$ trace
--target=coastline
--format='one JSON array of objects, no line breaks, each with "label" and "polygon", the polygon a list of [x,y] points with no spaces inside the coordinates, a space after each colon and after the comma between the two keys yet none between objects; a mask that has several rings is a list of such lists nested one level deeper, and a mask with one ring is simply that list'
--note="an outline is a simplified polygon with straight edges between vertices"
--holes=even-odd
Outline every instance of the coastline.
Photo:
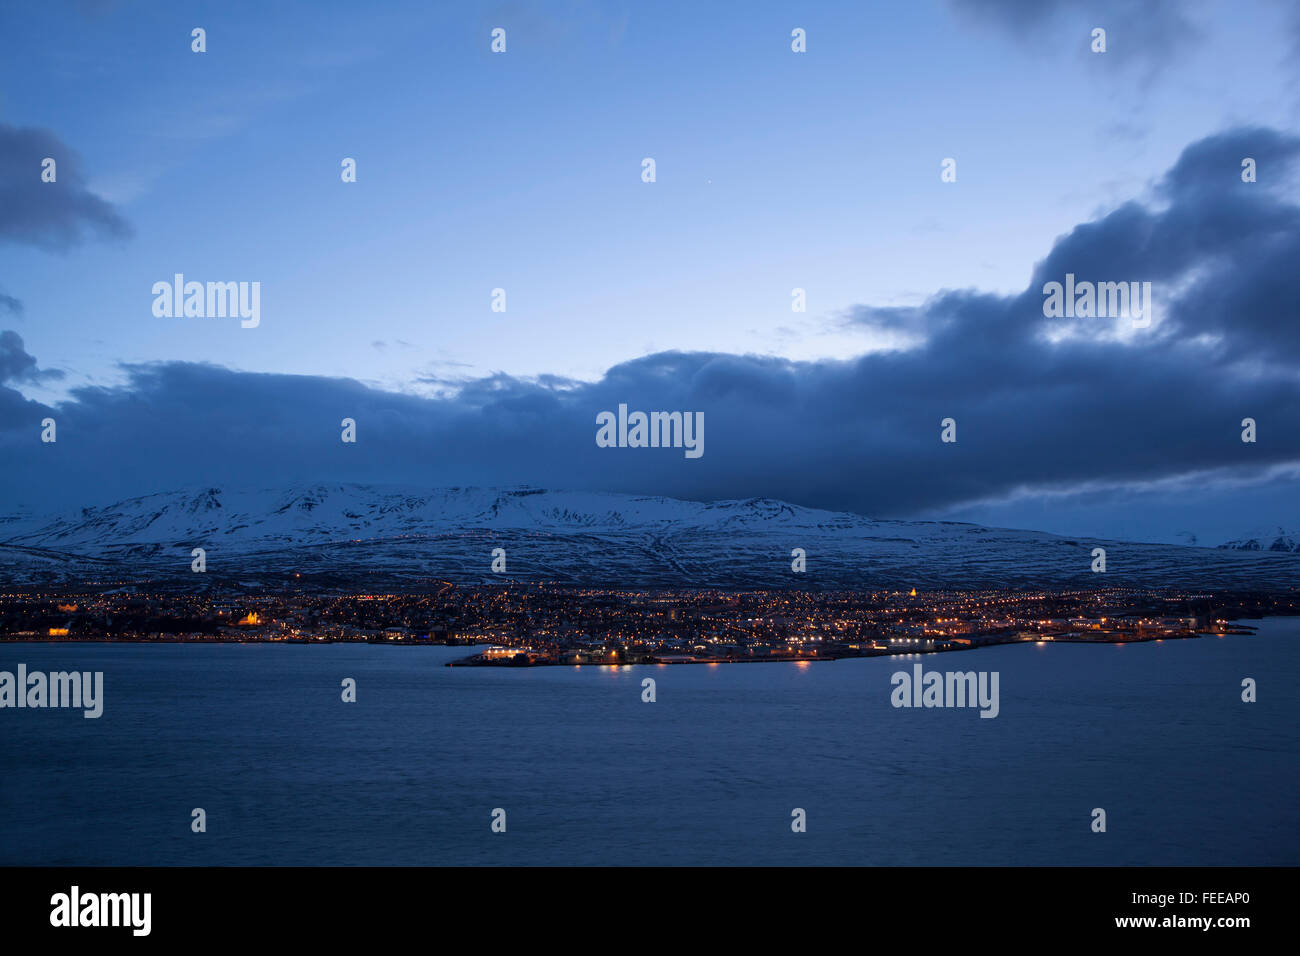
[{"label": "coastline", "polygon": [[561,660],[542,657],[520,660],[521,655],[491,659],[478,655],[447,662],[446,667],[520,667],[645,666],[672,666],[685,664],[778,663],[797,663],[936,654],[978,650],[982,648],[1018,644],[1079,644],[1114,645],[1156,643],[1166,640],[1192,640],[1206,637],[1253,636],[1258,629],[1245,625],[1235,624],[1220,631],[1199,631],[1186,634],[1132,637],[1128,638],[1099,637],[1063,637],[1049,636],[1038,639],[1014,637],[1004,640],[991,639],[967,645],[910,647],[906,650],[882,649],[868,653],[756,655],[736,656],[650,655],[632,660]]},{"label": "coastline", "polygon": [[[1141,635],[1118,637],[1111,634],[1062,636],[1048,635],[1037,638],[1011,636],[1002,640],[995,636],[967,644],[948,644],[943,646],[909,645],[907,649],[879,648],[853,653],[792,653],[757,655],[632,655],[624,659],[563,659],[559,656],[526,652],[489,657],[482,651],[444,663],[445,667],[603,667],[832,662],[838,660],[939,654],[1015,644],[1089,644],[1104,645],[1141,644],[1171,640],[1189,640],[1207,637],[1250,636],[1257,632],[1257,627],[1236,621],[1220,630],[1203,630],[1182,634]],[[285,638],[267,639],[220,636],[196,639],[80,636],[74,638],[24,637],[0,637],[0,646],[32,644],[54,646],[87,644],[246,645],[278,646],[348,645],[363,644],[394,647],[485,647],[485,645],[370,637],[364,638]]]}]

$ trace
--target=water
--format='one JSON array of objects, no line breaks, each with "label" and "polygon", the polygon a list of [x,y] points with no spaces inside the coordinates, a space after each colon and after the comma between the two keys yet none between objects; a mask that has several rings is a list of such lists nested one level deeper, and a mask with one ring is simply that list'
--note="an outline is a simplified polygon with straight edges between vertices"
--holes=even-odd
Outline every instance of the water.
[{"label": "water", "polygon": [[[88,721],[74,710],[0,710],[0,864],[130,865],[289,864],[983,864],[1207,865],[1300,863],[1297,817],[1300,618],[1264,620],[1259,634],[1123,646],[1019,645],[942,655],[820,663],[608,668],[445,668],[466,649],[369,646],[10,644],[0,647],[0,670],[103,670],[106,700],[102,718]],[[918,661],[927,669],[1000,671],[1001,713],[981,720],[974,709],[893,709],[889,675]],[[507,810],[507,834],[492,834],[489,816],[497,806]],[[1241,678],[1257,679],[1259,702],[1240,702]],[[356,678],[359,702],[342,704],[340,681]],[[1108,832],[1090,832],[1092,808],[1107,810]],[[641,702],[641,679],[657,680],[657,703]],[[189,830],[194,807],[207,810],[207,833]],[[794,807],[807,811],[807,833],[790,832]]]}]

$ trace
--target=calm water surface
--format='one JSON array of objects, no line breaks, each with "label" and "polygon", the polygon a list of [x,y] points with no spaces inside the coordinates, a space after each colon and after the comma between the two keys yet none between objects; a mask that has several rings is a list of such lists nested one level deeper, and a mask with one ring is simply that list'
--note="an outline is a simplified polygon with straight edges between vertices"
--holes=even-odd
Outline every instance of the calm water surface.
[{"label": "calm water surface", "polygon": [[[1123,646],[1019,645],[950,654],[806,664],[500,669],[443,667],[467,649],[372,646],[16,644],[0,645],[0,670],[103,670],[106,707],[97,721],[70,710],[0,710],[0,863],[90,865],[322,864],[1298,864],[1297,787],[1300,783],[1300,618],[1264,620],[1258,634]],[[974,709],[893,709],[889,675],[919,660],[927,669],[999,671],[1001,713],[981,720]],[[1241,678],[1258,681],[1258,703],[1240,702]],[[1108,833],[1089,831],[1093,807],[1107,809]],[[207,833],[190,833],[191,808],[207,810]],[[656,678],[658,702],[641,703],[641,679]],[[358,703],[341,703],[340,681],[357,680]],[[508,833],[489,831],[495,807],[507,810]],[[794,807],[807,810],[807,833],[790,832]]]}]

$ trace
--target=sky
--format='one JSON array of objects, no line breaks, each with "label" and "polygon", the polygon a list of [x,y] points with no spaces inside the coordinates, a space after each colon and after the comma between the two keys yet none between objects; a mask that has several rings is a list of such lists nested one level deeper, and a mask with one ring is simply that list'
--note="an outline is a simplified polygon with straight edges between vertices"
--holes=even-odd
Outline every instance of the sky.
[{"label": "sky", "polygon": [[[944,518],[1081,535],[1209,544],[1300,523],[1300,190],[1300,6],[1284,2],[1002,0],[875,3],[248,3],[141,3],[88,0],[0,8],[0,512],[80,507],[183,486],[338,481],[549,486],[713,499],[762,496],[882,517]],[[1042,285],[1069,272],[1094,281],[1152,281],[1152,325],[1043,317]],[[703,411],[706,454],[690,461],[676,449],[598,449],[594,417],[625,402],[631,409]],[[152,286],[179,273],[192,280],[260,282],[260,322],[154,315]],[[338,440],[343,416],[358,421],[355,445]],[[41,182],[42,158],[57,157],[57,182]],[[43,418],[57,420],[58,442],[40,442]],[[957,421],[957,442],[939,441],[943,418]],[[1244,417],[1257,420],[1257,442],[1240,441]],[[1257,182],[1240,180],[1245,156],[1257,160]],[[342,159],[356,160],[356,182],[342,182]],[[1095,27],[1106,29],[1106,52],[1091,51]],[[792,289],[805,289],[806,311],[792,312]],[[806,31],[806,53],[791,50],[793,29]],[[505,53],[490,50],[496,27],[506,30]],[[193,28],[206,30],[206,51],[192,51]],[[956,159],[956,182],[940,179],[946,158]],[[506,311],[492,311],[493,289],[505,289]]]}]

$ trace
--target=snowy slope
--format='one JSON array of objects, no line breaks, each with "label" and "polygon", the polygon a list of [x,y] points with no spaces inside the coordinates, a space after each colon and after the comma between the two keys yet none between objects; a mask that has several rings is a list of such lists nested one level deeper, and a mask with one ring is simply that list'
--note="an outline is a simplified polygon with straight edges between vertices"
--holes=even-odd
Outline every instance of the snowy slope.
[{"label": "snowy slope", "polygon": [[1265,551],[1300,554],[1300,534],[1278,527],[1252,532],[1242,538],[1227,542],[1218,547],[1225,549],[1255,551]]},{"label": "snowy slope", "polygon": [[[1203,588],[1273,588],[1294,586],[1300,578],[1300,553],[1119,543],[945,522],[878,520],[757,499],[702,503],[665,498],[519,488],[421,488],[325,484],[258,491],[206,488],[146,496],[56,517],[14,516],[0,519],[0,583],[167,579],[197,584],[190,570],[192,548],[206,549],[209,584],[272,585],[300,573],[311,582],[352,587],[422,586],[434,579],[467,583],[516,580],[627,587],[810,587],[819,588],[1027,586],[1181,586]],[[490,552],[498,546],[507,549],[507,575],[492,575]],[[1107,548],[1106,575],[1090,572],[1093,547]],[[807,573],[794,575],[790,568],[793,547],[807,551]]]}]

